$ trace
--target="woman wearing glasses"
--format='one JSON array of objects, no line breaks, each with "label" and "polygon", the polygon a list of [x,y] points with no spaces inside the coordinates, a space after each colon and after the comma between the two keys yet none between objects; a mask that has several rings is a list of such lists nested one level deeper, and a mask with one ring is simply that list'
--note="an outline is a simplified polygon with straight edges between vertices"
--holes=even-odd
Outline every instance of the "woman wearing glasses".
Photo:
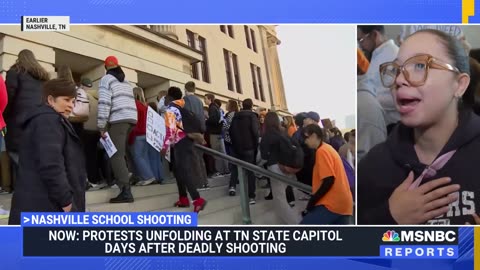
[{"label": "woman wearing glasses", "polygon": [[395,127],[387,141],[374,147],[359,163],[358,174],[358,224],[460,224],[478,222],[477,214],[480,204],[480,182],[477,175],[479,161],[475,158],[480,152],[480,118],[472,112],[473,93],[466,91],[470,82],[469,69],[469,60],[460,42],[447,34],[436,30],[423,30],[415,33],[402,43],[396,60],[380,66],[380,73],[383,85],[392,89],[392,94],[401,117],[401,123]]}]

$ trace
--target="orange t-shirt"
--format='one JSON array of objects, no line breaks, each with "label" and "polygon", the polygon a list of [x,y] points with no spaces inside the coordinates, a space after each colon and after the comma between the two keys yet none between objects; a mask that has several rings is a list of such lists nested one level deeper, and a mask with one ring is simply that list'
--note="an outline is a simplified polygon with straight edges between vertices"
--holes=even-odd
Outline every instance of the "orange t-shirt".
[{"label": "orange t-shirt", "polygon": [[314,193],[320,188],[324,178],[331,176],[335,178],[331,189],[315,204],[324,206],[331,212],[341,215],[353,215],[353,198],[351,193],[349,184],[343,163],[339,155],[332,146],[326,143],[323,143],[316,151],[316,157],[313,174],[312,187],[312,192]]},{"label": "orange t-shirt", "polygon": [[290,137],[294,136],[293,135],[297,130],[296,126],[292,125],[288,128],[288,136]]},{"label": "orange t-shirt", "polygon": [[360,72],[360,74],[365,74],[367,71],[369,67],[369,62],[368,60],[363,53],[358,47],[357,50],[357,68]]}]

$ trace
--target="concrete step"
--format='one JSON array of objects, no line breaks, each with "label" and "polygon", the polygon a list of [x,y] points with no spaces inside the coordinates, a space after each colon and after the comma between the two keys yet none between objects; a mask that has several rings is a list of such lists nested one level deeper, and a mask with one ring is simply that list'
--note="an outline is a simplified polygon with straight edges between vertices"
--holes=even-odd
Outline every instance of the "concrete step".
[{"label": "concrete step", "polygon": [[[135,199],[163,195],[178,194],[177,184],[174,181],[173,183],[161,185],[157,184],[146,186],[132,186],[132,193]],[[104,189],[91,191],[86,191],[86,198],[87,206],[91,204],[99,204],[109,202],[110,199],[117,196],[120,191],[118,188],[108,188]],[[218,178],[213,178],[209,179],[209,183],[212,188],[220,186],[227,186],[229,182],[229,177],[220,177]],[[2,194],[0,197],[0,206],[7,210],[11,208],[11,202],[12,194]]]},{"label": "concrete step", "polygon": [[[204,210],[199,213],[198,222],[199,225],[239,225],[243,224],[242,211],[240,204],[240,196],[223,196],[213,200],[209,200],[207,205]],[[273,210],[273,202],[265,200],[259,196],[259,198],[254,205],[250,205],[250,213],[253,224],[284,224],[281,219],[277,218]],[[155,211],[176,212],[189,212],[193,211],[193,207],[187,208],[179,208],[171,207],[166,209],[159,209]]]},{"label": "concrete step", "polygon": [[[132,192],[135,198],[135,203],[111,204],[107,202],[118,194],[119,190],[115,188],[93,191],[88,191],[86,195],[88,212],[147,212],[151,211],[166,212],[182,212],[193,211],[193,205],[189,208],[179,208],[173,207],[173,203],[178,199],[178,193],[176,183],[171,184],[143,186],[141,187],[132,187]],[[205,198],[208,202],[207,206],[199,215],[199,225],[224,225],[243,224],[242,215],[239,196],[228,196],[228,177],[209,179],[211,189],[204,191],[200,191],[201,196]],[[273,209],[274,205],[272,201],[265,201],[263,197],[267,190],[263,190],[259,188],[257,192],[257,203],[254,205],[250,205],[250,211],[253,224],[285,224],[274,212]],[[5,209],[9,209],[10,205],[11,195],[2,195],[0,198],[0,204]],[[0,225],[6,225],[9,219],[0,217]]]},{"label": "concrete step", "polygon": [[[106,202],[94,204],[87,204],[87,212],[144,212],[171,208],[178,199],[178,192],[177,191],[170,193],[144,197],[135,198],[135,203],[123,203],[113,204]],[[200,191],[200,195],[206,199],[206,200],[210,200],[225,196],[227,195],[228,191],[228,185],[221,185],[212,187],[208,190]]]}]

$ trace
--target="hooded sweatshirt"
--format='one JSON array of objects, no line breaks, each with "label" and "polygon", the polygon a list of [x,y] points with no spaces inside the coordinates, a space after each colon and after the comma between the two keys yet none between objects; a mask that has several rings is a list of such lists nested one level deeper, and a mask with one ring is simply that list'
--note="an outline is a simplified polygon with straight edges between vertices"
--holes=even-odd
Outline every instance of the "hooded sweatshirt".
[{"label": "hooded sweatshirt", "polygon": [[[399,123],[385,142],[377,145],[360,161],[358,169],[358,189],[357,193],[358,199],[358,224],[396,224],[389,210],[388,200],[393,192],[407,177],[410,171],[414,172],[416,180],[427,166],[419,162],[418,158],[414,149],[413,130]],[[467,222],[474,224],[471,214],[480,212],[480,183],[477,172],[479,161],[478,156],[480,152],[480,117],[468,110],[464,110],[459,115],[459,122],[458,126],[438,156],[453,150],[457,150],[448,162],[432,177],[425,177],[420,185],[432,180],[449,176],[452,180],[451,184],[460,184],[459,200],[450,205],[450,211],[446,214],[429,221],[425,224],[455,224],[462,225]]]},{"label": "hooded sweatshirt", "polygon": [[125,79],[124,73],[119,70],[115,69],[113,70],[109,70],[105,76],[101,79],[99,87],[98,117],[97,122],[98,129],[102,131],[106,129],[107,123],[113,124],[118,123],[127,123],[136,124],[137,120],[137,111],[133,94],[133,88]]},{"label": "hooded sweatshirt", "polygon": [[229,133],[234,150],[238,153],[245,151],[253,150],[257,150],[258,146],[259,138],[259,122],[257,114],[254,112],[246,110],[242,110],[234,115],[232,122],[229,129]]}]

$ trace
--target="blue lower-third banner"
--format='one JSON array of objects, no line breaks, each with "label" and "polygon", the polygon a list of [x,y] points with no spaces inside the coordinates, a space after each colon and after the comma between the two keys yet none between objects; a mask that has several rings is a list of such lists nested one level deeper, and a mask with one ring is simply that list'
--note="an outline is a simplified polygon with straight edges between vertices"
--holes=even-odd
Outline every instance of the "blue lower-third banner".
[{"label": "blue lower-third banner", "polygon": [[398,226],[380,227],[350,226],[335,227],[297,226],[197,226],[195,216],[182,213],[94,213],[57,215],[52,213],[22,215],[22,226],[0,226],[0,269],[130,269],[299,269],[306,268],[319,269],[323,268],[338,269],[466,269],[474,269],[474,229],[470,227],[402,227]]}]

